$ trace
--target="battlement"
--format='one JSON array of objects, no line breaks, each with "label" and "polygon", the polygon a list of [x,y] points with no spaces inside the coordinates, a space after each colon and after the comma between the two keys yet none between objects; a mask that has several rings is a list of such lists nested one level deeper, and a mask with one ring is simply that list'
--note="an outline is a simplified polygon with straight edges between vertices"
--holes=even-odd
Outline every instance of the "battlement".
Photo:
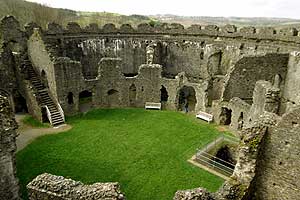
[{"label": "battlement", "polygon": [[292,36],[298,36],[298,31],[296,28],[292,28],[276,29],[272,27],[259,27],[259,28],[248,26],[250,27],[246,27],[238,28],[234,25],[228,24],[220,27],[216,25],[208,25],[204,26],[197,24],[192,25],[186,28],[181,24],[177,23],[163,23],[159,25],[155,26],[145,23],[140,24],[136,27],[133,27],[129,24],[123,24],[119,27],[112,23],[106,24],[102,27],[100,27],[95,23],[90,24],[85,27],[81,27],[78,23],[74,22],[69,22],[65,28],[58,24],[54,23],[49,23],[47,29],[44,33],[51,34],[58,34],[62,33],[66,34],[77,33],[126,33],[152,34],[154,33],[161,34],[179,34],[186,35],[192,34],[199,35],[226,36],[224,35],[241,36],[257,35],[274,36],[283,36],[287,37]]},{"label": "battlement", "polygon": [[[177,23],[164,23],[155,26],[145,23],[140,24],[136,27],[133,27],[129,24],[124,24],[118,27],[114,24],[110,23],[100,27],[95,23],[90,24],[82,28],[77,22],[69,22],[65,28],[56,23],[51,22],[48,25],[46,30],[42,30],[45,36],[58,36],[62,37],[66,36],[89,35],[93,35],[97,34],[102,35],[106,34],[115,35],[161,35],[184,36],[203,36],[214,37],[237,38],[242,38],[256,40],[270,40],[288,42],[300,43],[300,38],[299,29],[292,27],[290,28],[276,29],[272,27],[251,27],[253,26],[238,28],[234,25],[226,25],[220,27],[216,25],[208,25],[204,26],[197,24],[192,25],[186,28],[181,24]],[[14,23],[13,29],[20,23],[12,16],[7,16],[2,19],[0,25],[3,33],[7,32]],[[31,34],[33,28],[41,28],[34,23],[30,23],[24,27],[27,34]]]},{"label": "battlement", "polygon": [[216,25],[208,25],[204,26],[196,24],[190,26],[186,28],[182,25],[177,23],[173,23],[169,24],[165,23],[155,26],[145,23],[140,24],[136,27],[133,27],[129,24],[124,24],[119,27],[113,24],[106,24],[102,27],[99,27],[97,23],[90,24],[85,27],[81,27],[78,23],[70,22],[65,28],[57,24],[53,23],[49,23],[47,29],[43,32],[47,35],[55,35],[59,34],[65,36],[77,34],[108,34],[125,35],[125,34],[132,35],[155,35],[194,36],[200,36],[223,37],[235,38],[260,39],[264,39],[285,41],[300,43],[300,38],[298,29],[292,28],[276,29],[272,27],[261,27],[257,28],[252,26],[246,27],[238,28],[234,25],[226,25],[220,27]]}]

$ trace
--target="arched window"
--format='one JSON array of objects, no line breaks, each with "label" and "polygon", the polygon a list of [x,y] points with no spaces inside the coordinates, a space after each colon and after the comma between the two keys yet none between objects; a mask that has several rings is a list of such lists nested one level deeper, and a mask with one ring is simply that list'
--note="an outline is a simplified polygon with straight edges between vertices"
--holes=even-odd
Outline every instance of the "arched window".
[{"label": "arched window", "polygon": [[162,85],[160,90],[161,96],[161,102],[167,102],[168,100],[169,95],[168,94],[167,89]]},{"label": "arched window", "polygon": [[177,94],[178,110],[186,111],[186,112],[190,111],[194,111],[196,106],[197,101],[196,97],[196,93],[194,88],[190,86],[183,86],[178,92]]}]

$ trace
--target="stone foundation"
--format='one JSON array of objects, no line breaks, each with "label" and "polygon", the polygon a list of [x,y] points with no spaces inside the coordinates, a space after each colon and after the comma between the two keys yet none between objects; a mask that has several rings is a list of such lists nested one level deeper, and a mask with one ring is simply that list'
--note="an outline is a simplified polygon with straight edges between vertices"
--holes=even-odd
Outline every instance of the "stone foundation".
[{"label": "stone foundation", "polygon": [[27,186],[29,198],[31,200],[40,200],[44,199],[59,200],[82,199],[87,200],[97,200],[95,199],[102,200],[125,200],[125,196],[121,193],[119,183],[96,183],[92,185],[85,185],[80,182],[65,178],[61,176],[57,176],[45,173],[38,176],[31,182]]}]

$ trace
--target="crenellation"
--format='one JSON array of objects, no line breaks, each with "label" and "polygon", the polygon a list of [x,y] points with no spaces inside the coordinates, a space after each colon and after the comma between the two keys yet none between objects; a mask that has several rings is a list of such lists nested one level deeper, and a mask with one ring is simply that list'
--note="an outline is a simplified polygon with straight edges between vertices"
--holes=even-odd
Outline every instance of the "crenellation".
[{"label": "crenellation", "polygon": [[110,24],[106,24],[102,27],[102,31],[105,33],[117,33],[120,31],[116,28],[115,24],[109,23]]},{"label": "crenellation", "polygon": [[75,22],[69,22],[66,27],[66,32],[71,33],[79,33],[83,32],[83,30],[79,24]]},{"label": "crenellation", "polygon": [[83,29],[87,32],[94,33],[98,33],[100,31],[99,27],[97,23],[92,23],[88,25]]},{"label": "crenellation", "polygon": [[183,25],[176,23],[171,24],[163,23],[154,27],[149,24],[145,23],[139,24],[135,29],[129,24],[124,24],[117,28],[113,23],[106,24],[101,28],[97,28],[95,23],[92,28],[89,26],[82,28],[78,25],[73,24],[74,26],[72,29],[71,27],[64,29],[59,25],[54,23],[50,23],[45,33],[46,35],[53,36],[54,34],[58,34],[63,33],[62,37],[68,37],[68,35],[77,36],[78,33],[83,36],[88,37],[92,34],[95,35],[95,34],[100,36],[106,34],[110,34],[118,36],[127,35],[150,35],[158,37],[167,34],[171,36],[187,36],[209,37],[213,38],[217,37],[227,39],[243,39],[251,41],[255,40],[259,42],[264,41],[280,42],[294,44],[300,44],[300,38],[298,35],[298,30],[295,28],[291,28],[287,29],[277,30],[271,27],[264,27],[260,28],[250,27],[243,27],[238,29],[233,25],[226,25],[222,27],[219,27],[215,25],[207,25],[202,27],[201,25],[193,25],[185,29]]},{"label": "crenellation", "polygon": [[263,27],[258,29],[258,34],[267,36],[270,35],[271,35],[271,36],[276,34],[278,32],[274,29],[276,28],[270,27]]},{"label": "crenellation", "polygon": [[222,30],[221,31],[225,32],[226,33],[233,33],[237,32],[237,27],[234,25],[226,24],[228,25],[226,25],[220,29]]},{"label": "crenellation", "polygon": [[137,27],[137,31],[143,33],[143,32],[146,33],[150,33],[148,32],[152,33],[154,30],[154,29],[150,24],[146,23],[141,23],[143,24],[139,24]]},{"label": "crenellation", "polygon": [[125,33],[133,33],[137,31],[134,29],[133,28],[130,24],[122,24],[120,27],[120,32]]},{"label": "crenellation", "polygon": [[58,23],[50,22],[52,23],[48,23],[47,26],[47,34],[62,34],[64,31],[61,25],[57,24]]},{"label": "crenellation", "polygon": [[295,28],[283,28],[285,29],[281,29],[279,30],[279,34],[283,36],[298,36],[298,30]]}]

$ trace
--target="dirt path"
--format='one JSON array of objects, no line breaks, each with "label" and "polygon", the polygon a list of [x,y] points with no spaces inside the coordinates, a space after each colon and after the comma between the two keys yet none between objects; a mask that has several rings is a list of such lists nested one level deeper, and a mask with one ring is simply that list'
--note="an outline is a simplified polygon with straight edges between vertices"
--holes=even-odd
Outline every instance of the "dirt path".
[{"label": "dirt path", "polygon": [[29,144],[35,139],[40,136],[44,135],[55,134],[61,132],[67,131],[71,129],[72,127],[69,125],[64,125],[54,128],[53,127],[47,128],[39,128],[31,127],[22,123],[22,119],[26,116],[24,115],[16,115],[16,120],[18,123],[19,127],[17,131],[19,135],[18,135],[16,143],[17,143],[17,151],[19,151],[26,147]]}]

